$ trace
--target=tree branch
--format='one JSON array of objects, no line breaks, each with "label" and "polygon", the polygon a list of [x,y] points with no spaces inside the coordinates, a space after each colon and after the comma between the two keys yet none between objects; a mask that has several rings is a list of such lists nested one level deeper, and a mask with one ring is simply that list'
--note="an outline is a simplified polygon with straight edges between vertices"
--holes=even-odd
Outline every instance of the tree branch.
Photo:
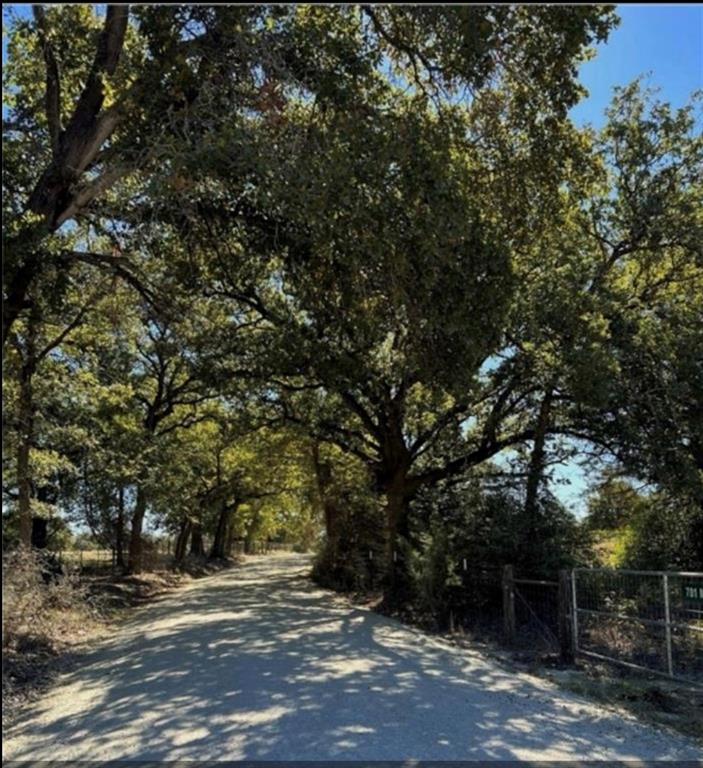
[{"label": "tree branch", "polygon": [[46,15],[43,6],[37,4],[32,6],[34,17],[36,21],[46,69],[46,82],[45,107],[53,158],[58,157],[62,130],[60,113],[61,109],[61,91],[59,67],[51,44],[48,38]]}]

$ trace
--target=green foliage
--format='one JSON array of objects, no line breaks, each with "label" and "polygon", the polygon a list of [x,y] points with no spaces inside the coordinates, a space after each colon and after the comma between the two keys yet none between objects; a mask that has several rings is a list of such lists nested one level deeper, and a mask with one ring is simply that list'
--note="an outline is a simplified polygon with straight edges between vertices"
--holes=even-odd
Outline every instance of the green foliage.
[{"label": "green foliage", "polygon": [[409,571],[416,595],[415,601],[419,610],[422,615],[431,617],[437,629],[447,626],[449,612],[452,607],[451,588],[461,586],[461,580],[458,574],[458,565],[453,558],[454,553],[450,546],[450,532],[444,522],[436,520],[431,525],[431,529],[418,537],[418,546],[415,550],[406,542],[402,549],[402,556],[408,559],[410,564]]},{"label": "green foliage", "polygon": [[590,538],[573,516],[553,499],[546,497],[540,501],[536,520],[527,519],[521,498],[510,491],[482,490],[479,483],[469,482],[459,485],[439,488],[423,493],[412,506],[410,541],[406,544],[412,581],[411,595],[416,609],[436,627],[446,627],[451,610],[457,617],[485,606],[496,607],[500,600],[500,573],[503,565],[513,565],[516,573],[525,577],[554,579],[559,569],[584,564],[591,560]]},{"label": "green foliage", "polygon": [[621,528],[627,525],[640,514],[643,507],[648,504],[647,498],[638,493],[630,484],[623,480],[616,477],[606,479],[589,499],[588,504],[587,516],[585,521],[588,527],[597,530],[609,530]]},{"label": "green foliage", "polygon": [[670,570],[701,571],[703,567],[703,510],[697,504],[655,493],[640,507],[631,522],[623,531],[623,541],[616,564],[621,567],[649,570]]},{"label": "green foliage", "polygon": [[382,516],[379,509],[372,502],[362,506],[354,505],[344,509],[337,523],[335,539],[326,538],[321,541],[313,563],[312,578],[321,585],[337,590],[363,592],[380,588],[384,566],[384,555],[385,535]]},{"label": "green foliage", "polygon": [[[4,496],[11,534],[13,513],[67,519],[107,547],[140,540],[143,524],[180,536],[279,538],[309,549],[327,532],[314,569],[319,581],[349,590],[376,587],[398,542],[412,600],[441,624],[460,602],[482,599],[455,569],[464,559],[478,571],[510,562],[521,572],[552,577],[558,568],[588,559],[592,531],[621,530],[620,562],[698,563],[695,545],[703,483],[703,376],[699,351],[703,344],[703,147],[695,105],[675,110],[635,83],[616,92],[604,130],[576,129],[565,115],[582,94],[576,68],[617,23],[613,6],[140,6],[132,9],[113,67],[100,67],[96,51],[107,16],[89,6],[51,7],[9,24],[3,174],[6,423]],[[587,526],[579,526],[543,487],[550,467],[586,449],[656,489],[646,500],[613,479],[591,502]],[[510,477],[537,480],[536,508]]]}]

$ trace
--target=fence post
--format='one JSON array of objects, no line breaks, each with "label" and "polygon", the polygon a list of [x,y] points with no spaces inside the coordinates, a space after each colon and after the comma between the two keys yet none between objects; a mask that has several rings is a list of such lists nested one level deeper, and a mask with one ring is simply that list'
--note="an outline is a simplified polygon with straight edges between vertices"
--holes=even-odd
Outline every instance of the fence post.
[{"label": "fence post", "polygon": [[571,605],[572,627],[572,646],[574,658],[575,660],[578,650],[578,608],[577,599],[576,576],[576,569],[572,569],[571,574]]},{"label": "fence post", "polygon": [[672,639],[671,632],[670,602],[669,595],[668,574],[664,573],[662,577],[663,579],[664,600],[665,618],[666,651],[667,653],[667,667],[669,676],[673,677]]},{"label": "fence post", "polygon": [[570,622],[570,615],[573,608],[571,605],[571,588],[569,571],[563,568],[559,573],[558,584],[558,629],[561,661],[565,664],[574,664],[574,647],[571,632],[572,626]]},{"label": "fence post", "polygon": [[504,638],[506,645],[513,645],[515,641],[516,630],[515,611],[514,588],[514,570],[512,565],[507,565],[503,566],[502,581],[503,607]]}]

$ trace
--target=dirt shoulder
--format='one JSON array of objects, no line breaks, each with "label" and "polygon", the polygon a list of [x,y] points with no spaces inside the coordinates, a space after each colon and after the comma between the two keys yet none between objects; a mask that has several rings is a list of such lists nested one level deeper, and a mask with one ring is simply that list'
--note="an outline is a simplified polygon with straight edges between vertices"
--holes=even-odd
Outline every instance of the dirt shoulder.
[{"label": "dirt shoulder", "polygon": [[691,739],[643,724],[529,673],[517,672],[473,649],[463,649],[368,610],[354,609],[308,580],[309,558],[301,555],[248,557],[244,565],[199,581],[122,621],[108,641],[98,644],[69,675],[65,675],[5,733],[5,760],[187,760],[327,761],[584,760],[691,760],[700,757],[700,749]]},{"label": "dirt shoulder", "polygon": [[[632,715],[643,722],[699,740],[703,748],[703,688],[654,675],[622,668],[616,665],[580,659],[577,665],[564,665],[555,654],[509,650],[500,645],[496,627],[478,627],[471,631],[433,632],[420,615],[392,613],[394,619],[453,645],[482,653],[517,673],[527,673],[556,684],[561,688],[589,699],[607,711]],[[347,594],[336,592],[351,607],[364,608],[383,615],[389,615],[382,609],[382,596],[380,592],[372,594]]]},{"label": "dirt shoulder", "polygon": [[209,576],[239,564],[236,560],[188,562],[181,571],[163,570],[133,575],[117,575],[109,573],[86,574],[80,579],[84,593],[84,604],[65,608],[60,626],[51,626],[40,635],[35,634],[22,637],[11,647],[3,647],[2,664],[2,723],[5,728],[16,720],[23,707],[37,699],[61,674],[74,668],[82,655],[98,641],[109,635],[120,622],[127,618],[136,607],[158,600],[183,588],[194,580]]}]

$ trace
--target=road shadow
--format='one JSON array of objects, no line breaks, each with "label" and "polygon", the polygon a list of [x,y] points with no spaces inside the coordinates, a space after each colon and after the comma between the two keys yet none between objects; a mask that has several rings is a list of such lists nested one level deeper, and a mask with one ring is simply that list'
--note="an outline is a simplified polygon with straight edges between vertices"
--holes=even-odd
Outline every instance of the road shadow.
[{"label": "road shadow", "polygon": [[536,680],[514,674],[475,653],[443,647],[428,637],[369,611],[350,608],[333,595],[312,585],[305,576],[310,567],[303,555],[252,558],[243,568],[214,576],[136,612],[111,641],[86,654],[79,669],[64,677],[57,688],[6,734],[5,759],[153,759],[318,760],[322,759],[427,760],[551,758],[694,759],[693,745],[681,751],[683,740],[656,733],[611,713],[601,712]]}]

